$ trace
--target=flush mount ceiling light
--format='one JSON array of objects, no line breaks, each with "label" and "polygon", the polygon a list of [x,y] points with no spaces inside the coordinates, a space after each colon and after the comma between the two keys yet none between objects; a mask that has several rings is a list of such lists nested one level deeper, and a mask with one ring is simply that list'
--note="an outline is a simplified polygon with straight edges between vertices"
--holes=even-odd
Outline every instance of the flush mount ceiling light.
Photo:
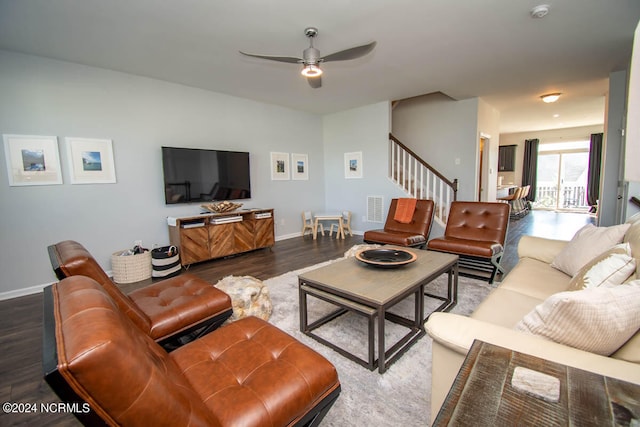
[{"label": "flush mount ceiling light", "polygon": [[536,6],[530,10],[530,14],[532,18],[537,19],[542,18],[548,14],[549,12],[550,6],[546,4]]},{"label": "flush mount ceiling light", "polygon": [[321,76],[323,72],[322,71],[317,65],[313,64],[306,64],[301,71],[301,74],[306,77],[312,78]]},{"label": "flush mount ceiling light", "polygon": [[561,93],[552,93],[544,95],[543,95],[539,98],[541,98],[543,102],[548,103],[552,103],[557,101],[561,95]]}]

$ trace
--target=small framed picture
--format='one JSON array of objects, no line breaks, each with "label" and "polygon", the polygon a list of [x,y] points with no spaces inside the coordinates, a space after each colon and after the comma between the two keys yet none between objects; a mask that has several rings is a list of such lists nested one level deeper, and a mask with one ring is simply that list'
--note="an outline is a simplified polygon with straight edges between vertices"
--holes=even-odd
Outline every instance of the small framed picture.
[{"label": "small framed picture", "polygon": [[353,152],[344,154],[345,170],[345,179],[361,178],[363,177],[362,152]]},{"label": "small framed picture", "polygon": [[51,185],[63,184],[60,162],[57,136],[21,135],[3,135],[8,175],[10,186]]},{"label": "small framed picture", "polygon": [[292,180],[309,180],[308,167],[308,154],[301,154],[291,153],[292,173]]},{"label": "small framed picture", "polygon": [[289,154],[287,153],[271,152],[271,180],[290,180],[289,161]]},{"label": "small framed picture", "polygon": [[112,145],[112,141],[108,139],[100,139],[68,137],[65,138],[67,149],[70,172],[70,176],[71,184],[86,184],[109,183],[116,183],[116,178]]}]

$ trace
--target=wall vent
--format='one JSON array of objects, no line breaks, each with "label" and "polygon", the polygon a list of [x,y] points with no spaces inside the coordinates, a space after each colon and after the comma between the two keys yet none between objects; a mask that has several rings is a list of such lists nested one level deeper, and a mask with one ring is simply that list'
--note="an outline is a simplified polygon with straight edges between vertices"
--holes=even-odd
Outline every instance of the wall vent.
[{"label": "wall vent", "polygon": [[370,222],[380,223],[384,222],[383,217],[383,196],[367,196],[367,221]]}]

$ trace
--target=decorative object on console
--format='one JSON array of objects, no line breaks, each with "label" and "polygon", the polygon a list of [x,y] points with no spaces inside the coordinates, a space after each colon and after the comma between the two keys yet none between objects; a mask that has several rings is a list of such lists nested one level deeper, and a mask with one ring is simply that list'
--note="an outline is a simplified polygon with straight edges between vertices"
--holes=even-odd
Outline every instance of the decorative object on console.
[{"label": "decorative object on console", "polygon": [[67,137],[65,140],[67,148],[68,158],[69,163],[71,184],[86,184],[109,183],[115,183],[116,179],[112,143],[111,139],[99,139]]},{"label": "decorative object on console", "polygon": [[273,306],[271,300],[268,287],[262,281],[251,276],[227,276],[216,283],[215,287],[221,290],[230,296],[232,301],[233,314],[226,322],[232,322],[250,316],[258,317],[265,321],[269,319],[273,310]]},{"label": "decorative object on console", "polygon": [[21,135],[4,134],[3,136],[9,184],[11,186],[48,185],[63,184],[59,155],[57,136]]},{"label": "decorative object on console", "polygon": [[230,212],[235,210],[239,208],[244,204],[240,203],[236,203],[228,201],[224,201],[222,202],[202,205],[200,206],[210,212],[217,213],[221,213]]}]

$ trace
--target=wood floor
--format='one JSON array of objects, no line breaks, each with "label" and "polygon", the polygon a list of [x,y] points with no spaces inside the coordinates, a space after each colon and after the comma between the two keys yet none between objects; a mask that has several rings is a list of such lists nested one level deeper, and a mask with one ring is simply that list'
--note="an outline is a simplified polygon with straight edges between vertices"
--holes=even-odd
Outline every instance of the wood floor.
[{"label": "wood floor", "polygon": [[[57,397],[42,380],[41,354],[42,350],[42,294],[36,294],[0,302],[0,343],[2,362],[0,366],[0,401],[29,403],[60,402]],[[213,283],[228,275],[250,275],[263,280],[294,270],[339,257],[354,244],[362,243],[361,236],[347,237],[344,241],[321,236],[315,241],[308,236],[277,242],[273,248],[191,266],[189,271]],[[507,272],[517,263],[516,247],[520,237],[524,234],[563,239],[570,239],[574,232],[587,223],[594,221],[589,216],[578,214],[559,214],[552,212],[536,211],[521,220],[511,221],[503,264]],[[71,414],[10,414],[0,413],[0,426],[75,426],[80,425]],[[124,292],[152,282],[148,281],[132,285],[123,285]]]}]

